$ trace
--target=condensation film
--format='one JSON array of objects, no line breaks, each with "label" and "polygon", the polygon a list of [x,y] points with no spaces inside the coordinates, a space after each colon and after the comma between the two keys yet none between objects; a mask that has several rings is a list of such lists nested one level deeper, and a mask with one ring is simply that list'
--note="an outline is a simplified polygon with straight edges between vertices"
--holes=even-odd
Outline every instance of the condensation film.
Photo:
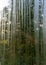
[{"label": "condensation film", "polygon": [[0,0],[0,65],[46,65],[46,0]]}]

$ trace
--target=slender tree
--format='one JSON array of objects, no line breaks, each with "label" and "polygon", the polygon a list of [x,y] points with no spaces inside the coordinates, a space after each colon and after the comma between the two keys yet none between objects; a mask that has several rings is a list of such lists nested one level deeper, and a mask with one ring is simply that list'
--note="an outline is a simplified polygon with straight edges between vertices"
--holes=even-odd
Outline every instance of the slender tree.
[{"label": "slender tree", "polygon": [[43,41],[43,14],[44,4],[44,0],[42,4],[42,0],[39,0],[39,65],[43,65],[44,59],[44,52],[43,54],[44,49],[43,46],[44,48]]},{"label": "slender tree", "polygon": [[34,40],[34,42],[31,42],[32,46],[32,65],[34,65],[36,63],[35,60],[36,55],[35,50],[35,39],[34,28],[34,0],[32,0],[31,5],[31,35]]}]

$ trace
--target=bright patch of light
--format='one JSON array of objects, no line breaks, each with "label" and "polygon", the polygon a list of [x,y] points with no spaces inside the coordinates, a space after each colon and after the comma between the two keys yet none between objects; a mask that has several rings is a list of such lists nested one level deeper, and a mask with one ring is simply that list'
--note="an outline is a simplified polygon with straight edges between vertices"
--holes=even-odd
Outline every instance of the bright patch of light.
[{"label": "bright patch of light", "polygon": [[43,13],[41,16],[43,17]]},{"label": "bright patch of light", "polygon": [[6,24],[11,24],[11,21],[10,21]]},{"label": "bright patch of light", "polygon": [[6,6],[8,5],[8,0],[0,0],[0,10],[1,10]]},{"label": "bright patch of light", "polygon": [[43,27],[43,24],[40,24],[40,27]]},{"label": "bright patch of light", "polygon": [[36,28],[36,30],[39,30],[39,28]]}]

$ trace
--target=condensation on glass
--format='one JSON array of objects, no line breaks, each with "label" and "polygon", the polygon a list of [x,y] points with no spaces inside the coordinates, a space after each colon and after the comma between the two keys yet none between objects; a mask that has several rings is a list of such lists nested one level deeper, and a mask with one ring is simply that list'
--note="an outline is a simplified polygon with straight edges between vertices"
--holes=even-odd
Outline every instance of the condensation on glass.
[{"label": "condensation on glass", "polygon": [[0,64],[3,65],[46,65],[46,1],[44,0],[10,0],[10,2],[9,6],[4,8],[3,10],[2,19],[0,23],[1,27],[1,31],[2,31],[0,34],[0,44],[1,42],[0,47]]}]

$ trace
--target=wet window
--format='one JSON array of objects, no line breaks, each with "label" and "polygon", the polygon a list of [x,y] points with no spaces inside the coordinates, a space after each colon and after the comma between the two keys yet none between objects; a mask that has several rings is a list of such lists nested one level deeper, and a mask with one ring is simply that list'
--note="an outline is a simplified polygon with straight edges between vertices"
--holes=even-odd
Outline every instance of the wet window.
[{"label": "wet window", "polygon": [[46,65],[46,1],[44,0],[6,0],[8,1],[4,0],[0,0],[0,65]]}]

